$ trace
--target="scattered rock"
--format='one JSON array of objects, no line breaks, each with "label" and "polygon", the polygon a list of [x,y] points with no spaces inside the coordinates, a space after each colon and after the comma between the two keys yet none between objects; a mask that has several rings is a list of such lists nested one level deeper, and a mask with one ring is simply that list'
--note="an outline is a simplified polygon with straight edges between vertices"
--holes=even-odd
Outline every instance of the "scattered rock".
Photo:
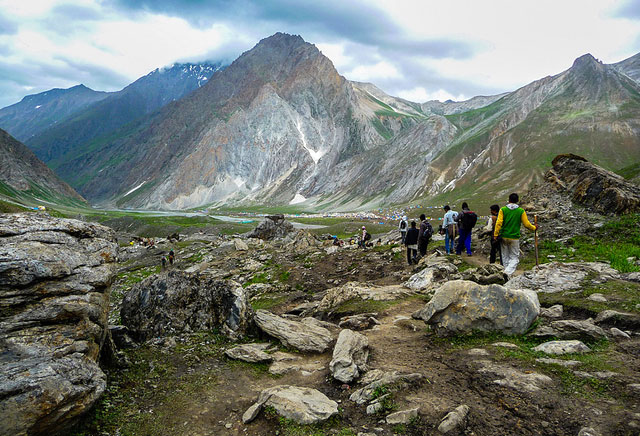
[{"label": "scattered rock", "polygon": [[600,293],[593,293],[587,297],[588,300],[598,302],[607,302],[606,296],[605,298],[604,295]]},{"label": "scattered rock", "polygon": [[338,324],[340,328],[355,330],[357,331],[366,330],[380,324],[380,323],[375,317],[378,313],[367,313],[365,314],[360,314],[348,316],[341,318]]},{"label": "scattered rock", "polygon": [[251,343],[249,344],[245,344],[226,350],[225,355],[232,359],[240,360],[253,363],[270,362],[274,359],[272,356],[264,352],[271,345],[268,343]]},{"label": "scattered rock", "polygon": [[640,393],[640,383],[636,383],[632,384],[628,384],[627,386],[634,391]]},{"label": "scattered rock", "polygon": [[250,326],[253,312],[242,287],[231,281],[214,279],[203,274],[192,274],[177,270],[172,270],[165,274],[153,275],[135,285],[123,300],[121,311],[122,323],[126,325],[134,338],[143,341],[154,337],[186,332],[209,331],[216,328],[221,328],[222,332],[232,338],[245,333]]},{"label": "scattered rock", "polygon": [[324,297],[319,304],[317,310],[319,312],[327,312],[335,308],[341,304],[352,299],[356,299],[380,301],[385,301],[398,299],[411,294],[411,293],[399,286],[369,286],[356,282],[349,282],[341,286],[328,289]]},{"label": "scattered rock", "polygon": [[571,353],[583,353],[592,351],[585,344],[578,340],[558,340],[556,341],[552,341],[546,342],[535,347],[532,349],[535,351],[543,352],[547,354],[552,354],[559,355]]},{"label": "scattered rock", "polygon": [[279,385],[263,390],[260,394],[257,401],[242,415],[243,423],[248,423],[255,419],[263,407],[273,407],[279,415],[301,424],[311,424],[324,421],[338,413],[338,403],[330,399],[320,392],[314,389],[308,388],[284,385]]},{"label": "scattered rock", "polygon": [[473,268],[462,272],[462,279],[472,281],[483,285],[496,284],[505,284],[509,278],[504,272],[504,267],[499,264],[488,264],[477,268]]},{"label": "scattered rock", "polygon": [[330,255],[335,253],[338,251],[339,247],[337,246],[332,245],[332,246],[325,248],[325,252]]},{"label": "scattered rock", "polygon": [[506,348],[513,349],[518,349],[520,348],[516,345],[512,343],[504,342],[496,342],[491,344],[493,346]]},{"label": "scattered rock", "polygon": [[581,428],[579,432],[578,431],[578,436],[600,436],[600,433],[590,427],[585,427]]},{"label": "scattered rock", "polygon": [[303,316],[308,314],[312,312],[316,309],[318,305],[317,301],[313,302],[308,302],[300,304],[287,312],[287,314],[290,314],[299,316]]},{"label": "scattered rock", "polygon": [[247,234],[247,238],[258,238],[264,240],[270,240],[283,238],[295,230],[293,224],[285,220],[283,214],[278,214],[276,215],[266,216],[264,220],[252,231]]},{"label": "scattered rock", "polygon": [[393,425],[396,424],[404,424],[409,423],[412,419],[417,417],[419,408],[414,408],[400,411],[387,415],[386,420],[387,424]]},{"label": "scattered rock", "polygon": [[481,348],[472,348],[467,351],[467,354],[471,356],[488,356],[489,354],[490,353],[486,350]]},{"label": "scattered rock", "polygon": [[397,371],[387,372],[377,370],[367,373],[367,378],[363,378],[361,382],[366,385],[351,394],[350,399],[358,404],[363,404],[371,400],[376,389],[381,386],[386,386],[389,390],[394,391],[400,390],[410,384],[415,383],[423,379],[423,375],[418,373],[404,374],[398,373]]},{"label": "scattered rock", "polygon": [[552,306],[548,308],[541,308],[540,315],[541,317],[550,318],[561,318],[563,314],[563,306],[559,304]]},{"label": "scattered rock", "polygon": [[529,289],[539,292],[551,293],[569,290],[578,289],[582,287],[582,282],[589,276],[597,276],[599,280],[604,281],[620,278],[620,273],[607,264],[594,262],[559,263],[553,262],[534,267],[531,271],[527,271],[520,275],[512,278],[505,286],[512,289]]},{"label": "scattered rock", "polygon": [[527,392],[531,393],[539,391],[541,388],[552,384],[552,379],[545,375],[532,372],[523,373],[516,369],[511,367],[505,366],[489,361],[479,361],[481,367],[477,372],[484,373],[491,373],[501,377],[493,382],[499,385],[509,387],[519,391]]},{"label": "scattered rock", "polygon": [[476,330],[485,331],[497,331],[508,334],[523,334],[539,314],[539,304],[537,296],[534,292],[526,290],[508,289],[500,285],[492,285],[484,286],[471,281],[454,280],[446,283],[439,288],[423,309],[412,314],[415,319],[421,319],[433,326],[439,334],[446,334],[469,333]]},{"label": "scattered rock", "polygon": [[419,272],[411,276],[404,284],[405,287],[416,291],[423,291],[432,289],[436,285],[449,280],[460,278],[457,267],[450,262],[445,258],[435,258],[427,260],[427,266]]},{"label": "scattered rock", "polygon": [[334,378],[345,383],[351,382],[367,369],[366,363],[369,355],[368,346],[368,337],[351,330],[345,329],[340,332],[335,346],[333,352],[333,358],[329,365],[330,371]]},{"label": "scattered rock", "polygon": [[249,249],[247,243],[240,239],[234,239],[233,242],[234,246],[237,251],[248,251]]},{"label": "scattered rock", "polygon": [[547,364],[555,364],[560,365],[564,367],[571,367],[579,365],[581,363],[580,361],[570,360],[566,360],[550,358],[536,358],[536,362]]},{"label": "scattered rock", "polygon": [[438,427],[438,431],[445,434],[455,429],[464,429],[467,415],[468,415],[470,408],[466,405],[461,405],[446,415],[441,422]]},{"label": "scattered rock", "polygon": [[560,320],[551,322],[550,325],[539,325],[534,331],[530,333],[531,336],[542,337],[555,337],[563,339],[601,339],[607,337],[605,331],[601,328],[595,325],[591,319],[585,320]]},{"label": "scattered rock", "polygon": [[269,368],[269,373],[273,375],[282,375],[294,371],[313,373],[317,371],[321,371],[325,369],[324,364],[319,360],[308,361],[297,355],[281,352],[276,352],[271,355],[274,361]]},{"label": "scattered rock", "polygon": [[630,336],[626,333],[618,329],[619,328],[612,327],[610,330],[611,336],[615,338],[622,339],[630,339]]},{"label": "scattered rock", "polygon": [[257,326],[266,333],[278,339],[286,346],[293,347],[302,351],[311,352],[318,352],[322,353],[327,351],[333,339],[331,332],[327,329],[318,325],[315,319],[311,318],[303,318],[299,321],[290,320],[276,315],[264,310],[258,310],[255,315],[254,320]]},{"label": "scattered rock", "polygon": [[636,324],[640,325],[640,316],[634,314],[616,311],[614,310],[604,310],[596,315],[595,323],[613,323],[620,322],[624,324]]},{"label": "scattered rock", "polygon": [[0,435],[50,434],[61,433],[100,398],[106,387],[106,377],[97,363],[108,333],[109,287],[114,276],[118,247],[113,230],[100,225],[69,219],[53,218],[43,214],[0,214],[0,356]]}]

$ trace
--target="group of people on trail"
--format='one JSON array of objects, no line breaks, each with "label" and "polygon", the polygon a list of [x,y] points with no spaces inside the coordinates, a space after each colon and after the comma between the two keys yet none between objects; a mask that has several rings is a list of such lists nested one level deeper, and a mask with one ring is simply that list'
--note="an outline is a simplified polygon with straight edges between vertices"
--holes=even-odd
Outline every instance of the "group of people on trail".
[{"label": "group of people on trail", "polygon": [[[505,268],[505,273],[510,276],[514,273],[519,262],[519,247],[520,229],[522,225],[533,231],[537,230],[537,226],[530,223],[524,210],[517,204],[519,200],[518,194],[512,193],[506,206],[492,205],[490,209],[490,218],[483,232],[491,237],[490,263],[495,263],[499,254],[501,263]],[[445,238],[445,250],[448,255],[455,251],[456,255],[461,255],[464,248],[468,257],[472,256],[471,235],[478,218],[477,214],[469,209],[467,202],[462,202],[460,213],[452,210],[449,205],[443,207],[445,213],[439,231]],[[418,262],[420,258],[426,254],[428,243],[433,233],[433,229],[423,213],[420,217],[420,225],[418,229],[415,221],[407,222],[407,216],[403,217],[399,224],[399,229],[403,245],[407,246],[407,260],[409,265]]]},{"label": "group of people on trail", "polygon": [[172,248],[169,252],[168,256],[168,260],[166,256],[162,256],[161,260],[162,268],[163,269],[165,269],[167,265],[167,259],[170,265],[173,265],[175,260],[175,253],[173,249]]}]

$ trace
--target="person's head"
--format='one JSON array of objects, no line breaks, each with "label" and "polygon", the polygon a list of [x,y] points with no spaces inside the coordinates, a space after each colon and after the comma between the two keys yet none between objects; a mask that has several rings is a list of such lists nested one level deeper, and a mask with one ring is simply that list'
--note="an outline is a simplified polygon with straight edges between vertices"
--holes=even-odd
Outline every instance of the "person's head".
[{"label": "person's head", "polygon": [[519,199],[519,197],[517,193],[511,193],[509,196],[509,202],[512,203],[518,203]]},{"label": "person's head", "polygon": [[500,207],[496,204],[492,205],[491,204],[490,209],[491,213],[495,215],[498,215]]},{"label": "person's head", "polygon": [[425,214],[421,214],[420,216],[420,220],[425,220],[426,218]]},{"label": "person's head", "polygon": [[462,209],[468,209],[468,205],[467,202],[463,202],[461,206]]},{"label": "person's head", "polygon": [[362,230],[366,230],[366,227],[364,226],[362,226]]},{"label": "person's head", "polygon": [[449,205],[445,205],[443,208],[445,212],[448,212],[450,210],[450,206]]},{"label": "person's head", "polygon": [[403,218],[402,218],[405,222],[407,220],[407,216],[403,216]]},{"label": "person's head", "polygon": [[412,220],[410,224],[411,226],[411,228],[416,228],[416,222]]}]

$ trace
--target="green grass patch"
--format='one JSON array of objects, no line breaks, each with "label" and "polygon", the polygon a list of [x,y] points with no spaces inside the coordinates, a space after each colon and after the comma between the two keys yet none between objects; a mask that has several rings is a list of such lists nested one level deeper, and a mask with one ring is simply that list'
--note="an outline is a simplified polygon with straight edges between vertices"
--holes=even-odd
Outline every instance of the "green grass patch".
[{"label": "green grass patch", "polygon": [[254,310],[258,310],[262,309],[267,310],[280,305],[287,301],[287,296],[266,296],[260,297],[255,299],[250,302],[251,305]]},{"label": "green grass patch", "polygon": [[[563,306],[588,311],[594,315],[604,310],[611,309],[627,312],[631,312],[640,313],[640,309],[636,307],[640,302],[640,284],[632,282],[615,280],[611,280],[601,284],[594,285],[590,283],[576,293],[570,292],[564,293],[560,292],[556,293],[539,293],[538,296],[541,304],[545,306],[550,306],[556,304],[562,304]],[[587,299],[592,293],[601,293],[607,298],[608,302],[602,302],[592,301]]]}]

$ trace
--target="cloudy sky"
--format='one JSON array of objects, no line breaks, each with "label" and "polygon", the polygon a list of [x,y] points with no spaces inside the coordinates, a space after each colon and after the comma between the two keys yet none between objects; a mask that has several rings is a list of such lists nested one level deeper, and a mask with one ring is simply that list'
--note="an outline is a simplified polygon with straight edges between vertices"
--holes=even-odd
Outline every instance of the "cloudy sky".
[{"label": "cloudy sky", "polygon": [[558,73],[570,67],[576,57],[588,52],[606,63],[616,62],[640,52],[640,0],[435,0],[52,0],[0,0],[0,108],[17,102],[24,96],[56,87],[66,88],[81,83],[95,90],[116,91],[153,69],[180,61],[231,61],[262,39],[278,31],[297,34],[319,47],[348,79],[372,82],[390,94],[421,102],[433,99],[461,99],[513,90],[541,77]]}]

